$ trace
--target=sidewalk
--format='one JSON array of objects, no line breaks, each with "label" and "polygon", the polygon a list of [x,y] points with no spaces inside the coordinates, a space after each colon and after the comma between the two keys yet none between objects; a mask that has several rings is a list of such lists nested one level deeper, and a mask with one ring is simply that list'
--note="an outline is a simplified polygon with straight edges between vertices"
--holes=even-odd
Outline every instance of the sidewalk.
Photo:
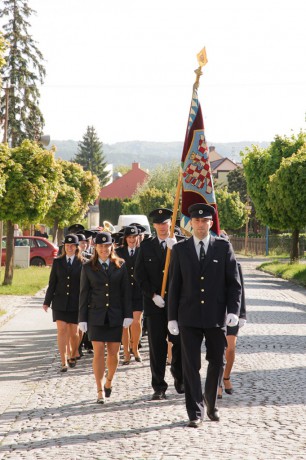
[{"label": "sidewalk", "polygon": [[[185,428],[187,420],[183,396],[175,392],[172,378],[167,367],[168,399],[163,401],[151,401],[150,372],[146,337],[142,351],[143,362],[119,367],[114,381],[111,398],[102,406],[96,404],[96,391],[91,365],[93,356],[87,354],[66,374],[58,374],[59,360],[56,343],[56,332],[50,310],[47,314],[41,308],[43,295],[23,300],[13,317],[0,325],[0,459],[50,459],[149,460],[202,459],[227,460],[306,459],[306,419],[305,414],[306,392],[306,357],[305,353],[306,319],[306,291],[287,282],[255,270],[256,262],[241,258],[245,279],[248,323],[241,331],[238,341],[236,361],[232,375],[234,395],[225,395],[219,402],[221,421],[217,423],[206,420],[200,429]],[[203,378],[206,372],[205,353],[203,348]]]}]

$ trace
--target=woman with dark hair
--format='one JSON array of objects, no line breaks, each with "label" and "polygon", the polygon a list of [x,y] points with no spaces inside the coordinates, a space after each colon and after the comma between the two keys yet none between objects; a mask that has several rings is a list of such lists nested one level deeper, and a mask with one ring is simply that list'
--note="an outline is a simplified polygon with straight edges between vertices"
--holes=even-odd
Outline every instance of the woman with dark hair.
[{"label": "woman with dark hair", "polygon": [[[92,343],[94,351],[93,368],[98,394],[97,403],[101,404],[105,403],[105,397],[110,397],[112,390],[112,381],[118,365],[119,353],[123,327],[128,328],[132,322],[131,296],[127,270],[123,259],[119,258],[114,251],[113,241],[109,232],[100,232],[95,239],[95,250],[92,259],[83,265],[81,276],[79,311],[79,328],[84,332],[88,331],[88,336]],[[103,387],[103,381],[105,370],[105,345],[107,352],[106,362],[108,371],[105,384]]]},{"label": "woman with dark hair", "polygon": [[[69,367],[75,367],[76,363],[76,357],[78,353],[79,338],[78,331],[78,309],[79,301],[80,279],[82,264],[82,258],[79,251],[79,241],[77,236],[73,234],[68,234],[63,243],[63,249],[60,257],[54,259],[49,279],[49,283],[44,300],[43,309],[47,312],[48,308],[52,305],[53,320],[57,326],[57,338],[59,351],[61,359],[61,367],[60,372],[66,372],[68,368],[66,363],[68,362]],[[67,362],[68,347],[71,348],[69,351],[70,358]]]},{"label": "woman with dark hair", "polygon": [[142,324],[143,302],[142,293],[138,284],[134,278],[134,268],[137,255],[139,250],[138,239],[139,229],[135,226],[131,225],[124,228],[123,239],[123,247],[116,249],[116,252],[118,256],[125,260],[128,272],[132,295],[133,322],[130,329],[123,329],[122,341],[124,350],[124,358],[123,365],[129,364],[131,359],[130,352],[130,348],[134,356],[136,362],[141,362],[141,357],[138,349],[142,331]]}]

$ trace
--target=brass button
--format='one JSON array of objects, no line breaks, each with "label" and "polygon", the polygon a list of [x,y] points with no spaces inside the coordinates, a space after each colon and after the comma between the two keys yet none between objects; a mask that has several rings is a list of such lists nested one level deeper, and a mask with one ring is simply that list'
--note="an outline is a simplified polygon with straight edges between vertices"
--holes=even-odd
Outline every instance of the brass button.
[{"label": "brass button", "polygon": [[204,304],[204,300],[202,300],[201,303]]},{"label": "brass button", "polygon": [[133,286],[134,283],[132,281],[131,285]]},{"label": "brass button", "polygon": [[204,292],[204,289],[201,289],[201,292]]},{"label": "brass button", "polygon": [[107,303],[106,306],[107,307],[110,305]]},{"label": "brass button", "polygon": [[133,277],[133,274],[131,274],[131,277]]},{"label": "brass button", "polygon": [[204,276],[203,277],[202,275],[201,280],[204,280]]},{"label": "brass button", "polygon": [[107,294],[106,292],[106,296],[109,296],[108,292]]},{"label": "brass button", "polygon": [[67,279],[70,279],[69,275],[68,277],[67,275]]},{"label": "brass button", "polygon": [[69,285],[66,286],[69,288]]},{"label": "brass button", "polygon": [[108,284],[106,284],[104,285],[108,287]]},{"label": "brass button", "polygon": [[67,295],[69,295],[69,292],[67,292]]}]

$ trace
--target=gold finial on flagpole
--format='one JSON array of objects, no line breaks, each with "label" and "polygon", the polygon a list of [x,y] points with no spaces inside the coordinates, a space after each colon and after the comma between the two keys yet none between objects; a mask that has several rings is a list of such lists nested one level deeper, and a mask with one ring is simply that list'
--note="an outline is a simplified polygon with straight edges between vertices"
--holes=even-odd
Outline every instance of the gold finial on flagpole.
[{"label": "gold finial on flagpole", "polygon": [[208,61],[205,47],[197,54],[197,56],[199,67],[194,71],[196,74],[196,80],[193,86],[195,88],[193,89],[198,89],[199,85],[200,76],[203,74],[202,71],[202,67],[206,65]]}]

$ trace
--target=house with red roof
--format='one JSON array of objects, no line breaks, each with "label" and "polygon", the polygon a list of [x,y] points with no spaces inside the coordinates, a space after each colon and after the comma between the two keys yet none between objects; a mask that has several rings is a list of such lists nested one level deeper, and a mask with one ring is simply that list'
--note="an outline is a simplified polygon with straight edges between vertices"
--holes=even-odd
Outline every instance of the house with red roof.
[{"label": "house with red roof", "polygon": [[136,162],[132,162],[132,169],[122,176],[118,175],[116,179],[111,183],[102,188],[100,191],[98,199],[107,199],[118,198],[122,199],[131,198],[136,191],[139,185],[142,185],[149,175],[147,172],[140,168],[140,163]]}]

